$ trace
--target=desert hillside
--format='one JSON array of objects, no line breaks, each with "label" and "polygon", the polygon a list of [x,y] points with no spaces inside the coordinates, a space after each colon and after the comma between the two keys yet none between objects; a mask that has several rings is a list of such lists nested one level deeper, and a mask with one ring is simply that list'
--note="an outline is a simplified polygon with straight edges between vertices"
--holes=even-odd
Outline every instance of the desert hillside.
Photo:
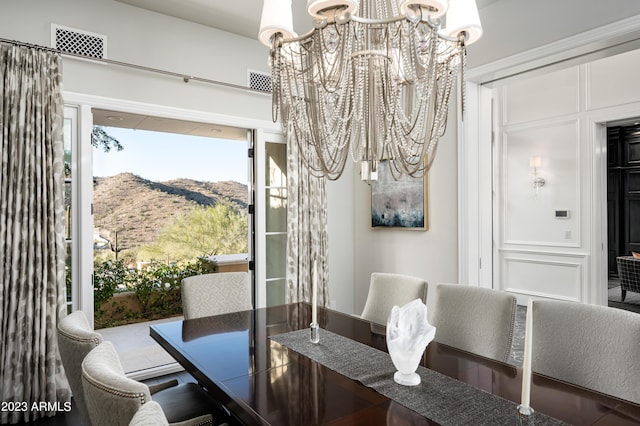
[{"label": "desert hillside", "polygon": [[161,230],[177,216],[185,214],[195,206],[212,206],[219,202],[227,202],[241,210],[247,210],[247,185],[233,181],[205,182],[187,179],[179,179],[163,182],[154,182],[130,173],[123,173],[115,176],[94,179],[94,229],[100,236],[113,242],[117,233],[119,247],[125,249],[135,247],[153,242]]}]

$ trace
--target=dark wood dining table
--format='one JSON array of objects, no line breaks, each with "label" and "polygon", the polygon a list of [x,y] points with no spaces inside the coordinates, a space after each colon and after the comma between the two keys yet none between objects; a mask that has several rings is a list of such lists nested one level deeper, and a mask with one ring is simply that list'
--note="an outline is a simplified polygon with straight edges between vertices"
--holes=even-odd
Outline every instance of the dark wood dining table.
[{"label": "dark wood dining table", "polygon": [[[161,323],[150,326],[150,335],[217,399],[223,403],[237,420],[245,424],[270,425],[428,425],[437,423],[359,383],[340,374],[270,339],[271,336],[310,327],[311,309],[307,303],[299,303],[194,319]],[[640,424],[640,405],[533,373],[530,405],[538,412],[575,425],[627,425]],[[495,395],[517,403],[521,396],[522,369],[515,366],[482,357],[432,341],[425,352],[421,365]],[[384,335],[373,332],[371,323],[354,316],[328,309],[318,308],[318,321],[322,330],[329,331],[383,351],[387,351]]]}]

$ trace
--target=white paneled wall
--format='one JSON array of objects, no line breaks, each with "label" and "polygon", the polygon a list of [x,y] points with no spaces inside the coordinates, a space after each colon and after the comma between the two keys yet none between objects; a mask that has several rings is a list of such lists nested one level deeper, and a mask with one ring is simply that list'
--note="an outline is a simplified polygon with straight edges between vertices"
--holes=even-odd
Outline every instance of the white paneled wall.
[{"label": "white paneled wall", "polygon": [[518,81],[503,88],[503,96],[505,108],[503,110],[503,124],[508,125],[555,117],[579,112],[579,71],[577,66],[571,68],[530,78],[523,81]]},{"label": "white paneled wall", "polygon": [[584,281],[586,265],[586,256],[573,255],[555,252],[530,252],[512,250],[504,252],[502,258],[502,268],[501,273],[506,284],[504,289],[511,292],[537,297],[554,298],[573,301],[581,301],[585,293],[585,285]]},{"label": "white paneled wall", "polygon": [[640,79],[637,72],[638,66],[640,63],[640,51],[636,50],[607,58],[592,63],[588,66],[587,79],[587,108],[590,110],[615,106],[640,101]]},{"label": "white paneled wall", "polygon": [[[496,201],[494,211],[494,237],[495,241],[494,266],[494,287],[515,293],[523,303],[528,296],[606,304],[606,257],[600,253],[606,251],[606,215],[599,213],[597,206],[607,202],[603,172],[606,158],[602,149],[606,144],[597,128],[606,123],[640,116],[640,82],[635,71],[640,61],[640,52],[633,51],[586,64],[512,80],[495,89],[494,97],[498,100],[497,140],[494,148]],[[535,190],[530,158],[540,156],[541,162],[536,174],[546,180],[545,185]],[[566,217],[557,217],[557,211],[566,212]]]},{"label": "white paneled wall", "polygon": [[[504,242],[513,245],[534,245],[578,247],[580,223],[579,206],[580,201],[578,164],[579,132],[577,119],[515,130],[506,130],[503,135],[502,152],[504,173],[502,182],[504,191],[503,214],[503,228]],[[537,170],[537,176],[545,180],[544,186],[535,189],[533,169],[529,167],[531,157],[540,157],[541,165]],[[569,216],[564,219],[555,218],[556,210],[566,210]]]}]

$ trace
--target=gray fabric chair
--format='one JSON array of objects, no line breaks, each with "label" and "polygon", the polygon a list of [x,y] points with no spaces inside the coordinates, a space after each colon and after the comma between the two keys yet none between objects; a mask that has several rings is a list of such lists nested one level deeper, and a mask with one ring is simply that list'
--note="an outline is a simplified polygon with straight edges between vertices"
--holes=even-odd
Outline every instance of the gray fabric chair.
[{"label": "gray fabric chair", "polygon": [[191,319],[252,309],[251,290],[248,272],[226,272],[198,275],[184,278],[182,282],[182,300],[184,319]]},{"label": "gray fabric chair", "polygon": [[[142,405],[152,400],[152,394],[148,386],[126,377],[117,354],[111,342],[102,343],[88,353],[82,364],[82,381],[86,406],[93,426],[127,426]],[[153,393],[153,398],[160,406],[169,423],[173,425],[208,425],[217,424],[227,419],[226,413],[222,412],[217,403],[196,383],[186,383]]]},{"label": "gray fabric chair", "polygon": [[516,297],[505,292],[472,286],[456,284],[437,284],[434,291],[432,323],[436,328],[435,341],[482,356],[504,362],[508,361],[511,351],[515,322],[517,302]]},{"label": "gray fabric chair", "polygon": [[82,383],[81,365],[86,355],[103,341],[102,335],[92,330],[86,317],[83,311],[75,311],[61,319],[58,324],[57,331],[58,344],[63,365],[72,391],[75,404],[85,425],[90,425],[90,422],[84,398]]},{"label": "gray fabric chair", "polygon": [[640,404],[640,315],[630,312],[613,308],[563,301],[534,301],[532,315],[532,370],[539,373]]},{"label": "gray fabric chair", "polygon": [[640,293],[640,259],[630,256],[621,256],[616,259],[619,277],[620,278],[621,296],[621,301],[625,300],[627,291]]},{"label": "gray fabric chair", "polygon": [[[415,299],[421,299],[425,304],[427,293],[428,283],[424,279],[412,276],[389,273],[371,273],[369,292],[361,316],[360,317],[375,324],[386,327],[387,320],[393,306],[396,305],[401,306]],[[383,333],[384,331],[381,327],[379,332]]]},{"label": "gray fabric chair", "polygon": [[154,401],[149,401],[141,406],[133,417],[128,426],[169,426],[169,423],[160,405]]},{"label": "gray fabric chair", "polygon": [[[75,405],[80,413],[80,417],[85,425],[90,426],[91,423],[84,397],[82,382],[82,363],[86,355],[93,349],[103,342],[102,335],[92,330],[90,326],[87,318],[83,311],[74,311],[63,318],[59,321],[57,330],[58,344],[62,361],[73,395]],[[174,386],[178,384],[177,380],[172,380],[166,382],[157,384],[150,387],[152,393]]]}]

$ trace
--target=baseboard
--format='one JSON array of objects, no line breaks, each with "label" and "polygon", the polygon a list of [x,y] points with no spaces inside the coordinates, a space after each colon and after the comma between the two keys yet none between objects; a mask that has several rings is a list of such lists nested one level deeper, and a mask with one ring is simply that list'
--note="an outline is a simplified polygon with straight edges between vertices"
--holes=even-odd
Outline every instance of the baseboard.
[{"label": "baseboard", "polygon": [[176,362],[174,363],[168,364],[150,368],[126,373],[126,377],[139,381],[146,380],[162,376],[177,373],[185,370],[180,364]]}]

